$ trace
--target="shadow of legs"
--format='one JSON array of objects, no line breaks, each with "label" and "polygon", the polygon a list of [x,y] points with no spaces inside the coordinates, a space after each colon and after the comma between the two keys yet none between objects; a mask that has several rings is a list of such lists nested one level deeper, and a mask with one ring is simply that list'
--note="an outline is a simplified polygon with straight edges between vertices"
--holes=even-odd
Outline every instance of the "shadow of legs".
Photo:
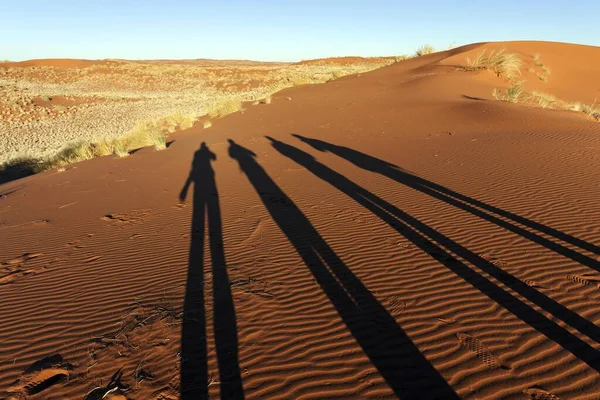
[{"label": "shadow of legs", "polygon": [[276,150],[304,167],[316,176],[332,185],[372,212],[420,248],[492,299],[500,304],[519,318],[569,351],[595,369],[600,371],[600,361],[596,350],[528,305],[473,270],[446,251],[438,244],[442,245],[482,270],[490,274],[528,299],[579,330],[584,334],[595,340],[600,341],[600,329],[587,320],[517,279],[509,275],[491,263],[389,203],[380,198],[319,162],[309,154],[301,150],[274,139],[268,138]]},{"label": "shadow of legs", "polygon": [[387,311],[326,243],[302,212],[268,175],[255,159],[255,154],[230,140],[230,156],[237,160],[241,169],[255,189],[269,213],[303,260],[358,343],[382,376],[398,397],[403,399],[418,398],[426,398],[453,399],[458,398],[454,391],[433,367]]},{"label": "shadow of legs", "polygon": [[533,229],[580,248],[596,254],[600,254],[600,247],[596,245],[555,229],[469,197],[425,179],[401,170],[394,165],[356,150],[347,147],[335,145],[321,140],[309,138],[294,134],[299,139],[320,151],[326,151],[345,159],[358,167],[374,172],[445,202],[504,228],[575,261],[600,271],[600,262],[560,244],[494,216],[481,211],[477,207]]},{"label": "shadow of legs", "polygon": [[208,220],[209,245],[212,261],[214,309],[214,331],[219,372],[221,399],[244,399],[238,356],[238,342],[235,310],[227,271],[223,245],[222,222],[217,188],[211,163],[216,157],[203,142],[200,148],[195,154],[190,174],[180,194],[180,200],[185,201],[190,185],[194,181],[193,214],[191,228],[191,237],[188,274],[184,304],[181,355],[181,399],[208,399],[207,345],[206,334],[203,273],[205,220],[206,216]]}]

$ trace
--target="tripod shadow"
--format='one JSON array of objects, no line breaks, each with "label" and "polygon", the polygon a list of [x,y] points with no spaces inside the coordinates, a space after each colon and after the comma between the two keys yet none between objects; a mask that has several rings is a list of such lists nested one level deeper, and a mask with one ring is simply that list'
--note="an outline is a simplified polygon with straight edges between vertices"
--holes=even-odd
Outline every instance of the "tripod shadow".
[{"label": "tripod shadow", "polygon": [[600,329],[594,324],[511,275],[507,274],[500,268],[394,206],[321,163],[308,153],[267,136],[277,151],[304,167],[316,176],[344,193],[367,209],[417,246],[494,301],[598,371],[600,371],[600,361],[598,353],[594,348],[510,293],[475,271],[450,253],[454,253],[504,284],[553,315],[567,323],[594,340],[600,343]]},{"label": "tripod shadow", "polygon": [[217,158],[203,142],[200,149],[195,152],[191,171],[183,187],[179,197],[182,202],[186,199],[191,183],[194,182],[193,209],[188,271],[184,303],[182,333],[180,372],[180,385],[181,399],[187,400],[208,399],[208,384],[207,349],[204,296],[204,255],[205,226],[207,222],[213,279],[214,315],[214,333],[219,372],[220,392],[223,399],[244,399],[238,356],[238,343],[235,310],[226,265],[223,245],[222,224],[218,193],[213,169],[210,163]]},{"label": "tripod shadow", "polygon": [[[600,254],[600,247],[553,228],[461,194],[445,187],[401,170],[396,166],[385,161],[346,147],[335,145],[321,140],[304,137],[297,134],[292,135],[320,151],[330,152],[350,162],[360,168],[377,173],[449,204],[495,224],[547,248],[548,249],[589,267],[600,271],[600,261],[567,247],[498,217],[502,217],[567,243],[596,254]],[[497,216],[489,214],[480,209],[496,214]]]},{"label": "tripod shadow", "polygon": [[255,153],[230,140],[229,155],[238,162],[242,171],[248,178],[275,222],[294,247],[339,314],[353,336],[382,376],[399,398],[429,398],[452,399],[458,398],[454,391],[431,365],[406,334],[398,325],[395,320],[329,246],[298,207],[278,186],[257,162]]}]

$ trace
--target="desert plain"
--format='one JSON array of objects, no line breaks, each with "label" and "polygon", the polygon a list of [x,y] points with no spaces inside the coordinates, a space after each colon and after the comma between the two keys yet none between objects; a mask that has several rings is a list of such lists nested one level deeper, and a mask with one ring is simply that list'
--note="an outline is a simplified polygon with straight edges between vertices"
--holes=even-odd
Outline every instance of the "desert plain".
[{"label": "desert plain", "polygon": [[[0,64],[0,162],[4,162],[0,188],[0,396],[4,399],[376,399],[600,399],[600,164],[600,76],[597,71],[599,47],[547,42],[479,43],[410,57],[328,59],[294,64],[208,61],[39,60]],[[145,120],[163,139],[134,149],[132,142],[113,144]],[[99,152],[99,141],[111,144],[103,157]],[[66,157],[61,147],[77,141]]]}]

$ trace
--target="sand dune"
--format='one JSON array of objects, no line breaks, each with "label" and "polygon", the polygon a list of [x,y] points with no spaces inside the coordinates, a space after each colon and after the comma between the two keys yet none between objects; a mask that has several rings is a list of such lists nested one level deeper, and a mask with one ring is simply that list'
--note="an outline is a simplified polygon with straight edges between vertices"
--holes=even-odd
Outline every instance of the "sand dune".
[{"label": "sand dune", "polygon": [[289,88],[275,95],[271,104],[260,104],[212,122],[210,130],[198,126],[171,136],[174,141],[166,151],[144,148],[123,159],[104,157],[0,185],[0,316],[0,395],[7,398],[58,399],[110,398],[145,399],[252,398],[299,399],[336,398],[597,399],[600,395],[600,302],[600,163],[600,123],[580,112],[552,110],[492,100],[492,90],[509,84],[488,71],[467,72],[456,68],[478,51],[503,47],[530,58],[536,53],[552,71],[547,83],[527,79],[558,97],[592,103],[600,88],[600,77],[593,71],[599,48],[544,42],[481,43],[403,61],[368,73],[345,77],[325,84]]}]

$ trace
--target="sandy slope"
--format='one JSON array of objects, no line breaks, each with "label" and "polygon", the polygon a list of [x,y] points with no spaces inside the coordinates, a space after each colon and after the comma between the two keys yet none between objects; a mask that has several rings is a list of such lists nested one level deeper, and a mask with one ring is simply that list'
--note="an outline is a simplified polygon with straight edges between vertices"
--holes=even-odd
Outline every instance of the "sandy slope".
[{"label": "sandy slope", "polygon": [[[96,388],[95,396],[120,382],[128,399],[174,399],[206,396],[230,398],[434,398],[597,399],[599,395],[600,293],[596,282],[600,277],[600,125],[583,114],[539,109],[489,100],[493,88],[507,83],[486,72],[461,72],[454,67],[481,44],[398,63],[373,72],[320,85],[284,90],[268,105],[254,106],[215,122],[209,130],[195,128],[177,135],[166,152],[143,149],[124,159],[101,158],[73,166],[64,172],[49,172],[0,186],[0,229],[2,272],[0,291],[0,389],[32,398],[82,398]],[[552,70],[553,89],[589,102],[600,82],[597,76],[582,86],[567,75],[571,64],[552,64],[553,56],[569,52],[579,68],[594,68],[588,57],[600,57],[600,50],[571,45],[539,43],[539,52]],[[508,43],[509,50],[532,53],[537,43]],[[121,368],[122,379],[109,380]]]}]

